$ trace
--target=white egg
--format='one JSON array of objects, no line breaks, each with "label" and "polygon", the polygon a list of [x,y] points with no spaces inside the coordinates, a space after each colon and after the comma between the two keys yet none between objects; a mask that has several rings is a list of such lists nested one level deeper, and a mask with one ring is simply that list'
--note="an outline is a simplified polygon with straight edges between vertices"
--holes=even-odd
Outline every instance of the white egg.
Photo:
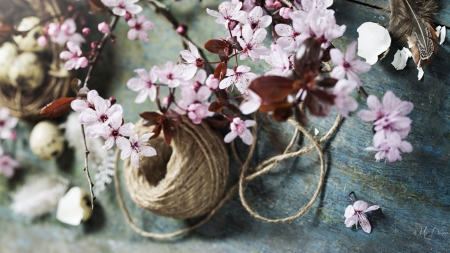
[{"label": "white egg", "polygon": [[43,63],[39,61],[39,60],[36,54],[29,52],[24,52],[17,57],[13,62],[10,68],[8,73],[10,82],[13,86],[24,89],[34,89],[38,87],[43,83],[45,76],[44,70],[45,71]]},{"label": "white egg", "polygon": [[50,159],[54,159],[60,156],[64,149],[64,139],[62,134],[58,128],[57,125],[49,121],[41,121],[34,127],[31,133],[30,138],[30,147],[33,153],[42,159],[46,160]]},{"label": "white egg", "polygon": [[14,41],[16,42],[20,50],[30,52],[39,52],[44,51],[45,47],[38,45],[38,38],[44,34],[42,26],[40,24],[40,18],[32,16],[23,18],[19,24],[16,29],[21,32],[28,32],[24,36],[18,35],[13,36]]},{"label": "white egg", "polygon": [[0,48],[0,82],[3,83],[10,83],[8,74],[11,66],[18,54],[18,49],[16,45],[10,42],[5,42]]}]

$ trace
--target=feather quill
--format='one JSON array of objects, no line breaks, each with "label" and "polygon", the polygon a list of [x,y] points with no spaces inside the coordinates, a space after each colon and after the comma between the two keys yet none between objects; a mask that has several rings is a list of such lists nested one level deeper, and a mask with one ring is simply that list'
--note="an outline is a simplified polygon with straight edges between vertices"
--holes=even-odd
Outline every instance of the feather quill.
[{"label": "feather quill", "polygon": [[33,218],[35,218],[51,212],[56,209],[59,199],[63,197],[68,188],[69,182],[67,179],[54,175],[45,176],[31,179],[17,191],[12,194],[13,204],[9,207],[17,214],[21,214]]},{"label": "feather quill", "polygon": [[436,33],[432,25],[433,22],[432,17],[436,14],[437,6],[433,0],[391,0],[390,5],[391,11],[389,27],[392,34],[404,44],[408,43],[408,44],[411,49],[416,66],[426,66],[431,62],[438,50],[437,37]]}]

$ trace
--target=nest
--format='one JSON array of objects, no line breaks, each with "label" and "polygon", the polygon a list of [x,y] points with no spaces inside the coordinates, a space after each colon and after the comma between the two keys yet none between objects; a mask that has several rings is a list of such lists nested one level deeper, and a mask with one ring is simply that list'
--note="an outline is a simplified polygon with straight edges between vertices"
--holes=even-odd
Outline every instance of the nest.
[{"label": "nest", "polygon": [[[42,84],[38,87],[32,90],[14,86],[0,82],[0,107],[8,107],[11,115],[24,119],[35,120],[40,118],[40,112],[43,107],[49,103],[59,98],[66,96],[70,89],[71,73],[64,68],[64,62],[58,55],[64,50],[64,46],[50,41],[47,46],[40,59],[44,61],[46,75]],[[13,19],[17,20],[18,16],[21,18],[31,15],[36,16],[42,20],[58,22],[60,16],[66,9],[65,1],[51,0],[27,0],[27,3],[21,2],[19,5],[17,2],[11,3],[5,3],[0,0],[0,4],[15,4],[24,9],[16,9],[14,15]],[[49,19],[50,16],[54,19]]]},{"label": "nest", "polygon": [[[198,125],[193,124],[188,118],[183,117],[183,122],[175,129],[171,145],[167,147],[162,136],[149,140],[149,144],[157,150],[158,155],[153,157],[146,157],[142,159],[138,168],[132,166],[129,158],[124,161],[124,176],[127,187],[133,201],[139,206],[159,215],[180,219],[192,218],[206,214],[214,208],[222,198],[226,187],[229,169],[229,156],[222,139],[218,133],[214,131],[205,123]],[[140,136],[151,131],[151,128],[143,126],[140,120],[135,127],[135,131]]]}]

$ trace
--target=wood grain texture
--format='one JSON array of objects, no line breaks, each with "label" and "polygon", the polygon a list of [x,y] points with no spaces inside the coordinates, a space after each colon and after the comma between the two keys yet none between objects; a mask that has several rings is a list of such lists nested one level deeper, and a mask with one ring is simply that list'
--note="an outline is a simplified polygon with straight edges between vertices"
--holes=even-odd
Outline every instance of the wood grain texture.
[{"label": "wood grain texture", "polygon": [[[400,98],[414,103],[412,130],[407,139],[415,147],[412,153],[403,155],[403,161],[392,164],[374,162],[374,153],[362,150],[372,141],[371,124],[363,122],[356,117],[344,121],[335,137],[325,145],[327,168],[326,186],[315,205],[303,218],[288,224],[268,224],[253,218],[244,210],[237,196],[231,200],[205,225],[189,235],[164,242],[145,239],[134,233],[128,226],[118,206],[113,187],[99,196],[93,218],[81,226],[73,227],[58,222],[53,214],[32,221],[15,215],[7,208],[11,200],[7,193],[22,183],[25,176],[44,173],[54,173],[70,176],[72,185],[87,188],[82,157],[73,157],[71,150],[67,150],[62,158],[52,162],[41,161],[32,154],[27,144],[32,126],[22,123],[18,127],[19,141],[6,143],[6,148],[25,168],[13,182],[0,181],[0,252],[237,252],[450,252],[450,240],[450,132],[450,35],[440,49],[433,63],[425,69],[425,79],[417,82],[417,72],[411,61],[403,71],[396,71],[391,64],[395,52],[400,46],[394,43],[388,56],[360,78],[368,93],[380,97],[390,89]],[[126,88],[126,81],[134,75],[133,70],[140,67],[148,68],[169,60],[176,61],[182,46],[175,33],[148,9],[144,11],[155,23],[155,30],[150,33],[150,43],[141,43],[124,39],[129,27],[121,21],[116,34],[123,36],[113,45],[109,45],[92,83],[105,96],[114,95],[123,107],[126,121],[136,122],[140,111],[156,109],[149,101],[139,105],[134,104],[135,93]],[[307,155],[281,162],[273,172],[249,183],[246,189],[247,200],[258,212],[271,218],[279,218],[294,214],[312,195],[319,176],[318,155],[313,151]],[[208,39],[224,37],[224,31],[204,11],[205,7],[216,8],[217,1],[184,1],[170,5],[179,20],[190,26],[189,34],[200,46]],[[338,48],[343,49],[358,37],[356,30],[364,21],[388,23],[388,12],[349,1],[337,0],[332,7],[336,12],[337,22],[348,26],[345,35],[336,42]],[[278,124],[264,116],[259,124],[258,147],[251,164],[256,164],[278,153],[287,145],[294,130],[289,124]],[[368,215],[373,228],[372,234],[365,234],[361,229],[345,228],[343,211],[351,203],[346,196],[351,191],[355,191],[359,199],[381,206],[384,212]],[[196,219],[183,221],[159,217],[137,207],[125,193],[126,203],[138,225],[152,232],[170,232],[195,223]],[[331,125],[337,112],[333,111],[333,115],[325,119],[313,118],[309,129],[313,132],[316,127],[322,136]],[[231,173],[229,184],[236,183],[240,168],[232,158],[230,167]],[[361,109],[366,109],[365,101],[356,93]],[[257,72],[262,73],[264,64],[251,66]],[[247,147],[240,143],[238,149],[244,157]],[[450,24],[450,17],[440,14],[443,23]],[[309,144],[300,138],[297,147]],[[443,13],[450,11],[448,5]],[[369,1],[375,3],[387,1]]]}]

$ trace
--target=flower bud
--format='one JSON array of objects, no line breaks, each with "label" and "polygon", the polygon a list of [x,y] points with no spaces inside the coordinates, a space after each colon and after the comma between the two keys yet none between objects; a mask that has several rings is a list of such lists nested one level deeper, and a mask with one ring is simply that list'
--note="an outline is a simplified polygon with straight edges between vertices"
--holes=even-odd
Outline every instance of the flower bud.
[{"label": "flower bud", "polygon": [[83,28],[82,31],[83,35],[87,36],[88,35],[90,34],[90,29],[87,27]]},{"label": "flower bud", "polygon": [[162,99],[162,104],[167,107],[169,103],[170,99],[170,95],[167,96]]},{"label": "flower bud", "polygon": [[212,90],[214,90],[218,88],[219,86],[219,81],[216,77],[215,79],[213,74],[210,74],[206,80],[205,82],[206,86],[210,88]]},{"label": "flower bud", "polygon": [[37,40],[38,45],[43,47],[47,45],[48,43],[48,42],[47,38],[43,35],[41,35]]},{"label": "flower bud", "polygon": [[279,12],[280,16],[284,18],[285,19],[290,19],[289,14],[294,11],[290,8],[282,7]]},{"label": "flower bud", "polygon": [[273,5],[273,8],[278,9],[282,7],[281,1],[280,3],[278,0],[276,0]]},{"label": "flower bud", "polygon": [[181,24],[177,27],[176,32],[179,34],[184,34],[185,33],[185,29],[184,25]]},{"label": "flower bud", "polygon": [[110,27],[109,24],[105,23],[107,22],[103,22],[99,24],[98,25],[98,30],[103,33],[106,33],[110,31]]},{"label": "flower bud", "polygon": [[110,97],[109,100],[111,103],[111,105],[114,105],[117,101],[115,97]]},{"label": "flower bud", "polygon": [[132,15],[128,12],[127,11],[124,17],[126,21],[130,20],[132,17]]}]

